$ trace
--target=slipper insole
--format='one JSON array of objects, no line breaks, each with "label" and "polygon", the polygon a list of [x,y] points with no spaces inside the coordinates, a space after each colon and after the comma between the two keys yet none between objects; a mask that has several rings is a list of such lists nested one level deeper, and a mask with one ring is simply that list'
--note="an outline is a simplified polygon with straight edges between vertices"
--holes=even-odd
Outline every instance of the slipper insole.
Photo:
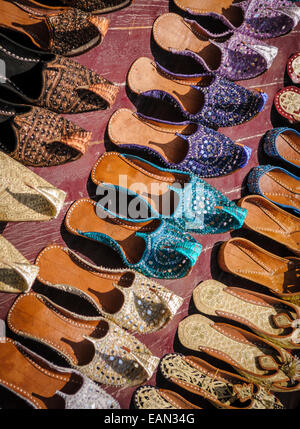
[{"label": "slipper insole", "polygon": [[296,250],[300,251],[300,218],[299,220],[293,216],[289,216],[289,213],[284,214],[274,209],[266,203],[265,207],[261,207],[263,204],[260,198],[256,203],[255,199],[243,201],[243,207],[248,211],[245,223],[252,229],[256,231],[260,231],[279,240],[283,243],[295,248]]},{"label": "slipper insole", "polygon": [[300,210],[300,181],[293,177],[289,176],[281,170],[272,170],[261,177],[260,182],[260,187],[263,194],[271,200],[277,203],[289,206],[292,206],[299,210]]},{"label": "slipper insole", "polygon": [[158,44],[166,50],[174,49],[181,52],[188,50],[200,55],[208,65],[211,70],[215,70],[218,69],[221,63],[222,55],[220,48],[210,43],[207,36],[200,33],[199,27],[195,24],[186,22],[182,17],[176,14],[170,13],[171,14],[166,14],[157,19],[153,27],[154,37]]},{"label": "slipper insole", "polygon": [[279,135],[276,141],[276,146],[280,156],[286,160],[300,167],[300,136],[294,133],[289,131],[285,131],[285,132]]},{"label": "slipper insole", "polygon": [[188,142],[174,133],[181,133],[187,135],[193,134],[196,130],[196,126],[192,124],[190,125],[174,125],[154,123],[153,124],[149,121],[145,122],[134,115],[130,110],[123,109],[116,112],[111,119],[109,123],[108,131],[110,139],[116,144],[132,144],[151,148],[157,151],[163,158],[172,163],[180,163],[186,157],[189,147]]},{"label": "slipper insole", "polygon": [[[120,245],[129,261],[135,263],[140,260],[144,252],[146,244],[144,239],[142,237],[136,236],[136,232],[143,232],[152,231],[160,224],[159,220],[138,223],[133,226],[132,223],[127,223],[124,221],[114,220],[106,217],[102,218],[99,217],[96,212],[96,203],[94,204],[86,200],[84,200],[77,203],[78,204],[75,210],[70,210],[67,215],[66,222],[67,227],[77,234],[77,229],[83,232],[96,232],[108,235],[116,241]],[[104,215],[108,216],[105,212]]]},{"label": "slipper insole", "polygon": [[[157,212],[165,214],[172,214],[177,207],[179,198],[174,191],[168,188],[176,182],[183,183],[183,176],[169,172],[160,171],[150,165],[146,164],[139,160],[135,160],[131,161],[111,153],[106,156],[104,155],[94,171],[94,178],[98,184],[102,182],[109,184],[119,185],[131,190],[145,199]],[[117,176],[114,171],[118,172]]]},{"label": "slipper insole", "polygon": [[79,289],[89,295],[108,313],[116,313],[122,307],[124,300],[124,294],[113,286],[116,284],[131,286],[133,279],[131,273],[122,273],[110,274],[106,273],[101,276],[101,272],[98,273],[71,254],[61,248],[56,246],[47,248],[39,257],[37,263],[40,269],[39,274],[39,279],[54,284],[69,285]]},{"label": "slipper insole", "polygon": [[[84,365],[89,363],[94,356],[95,351],[94,346],[89,340],[83,338],[83,335],[99,338],[106,336],[108,328],[108,323],[104,321],[83,321],[67,315],[67,320],[63,318],[57,310],[53,310],[52,305],[45,300],[32,294],[28,294],[18,301],[10,314],[10,318],[9,323],[17,330],[36,338],[45,339],[57,349],[62,351],[67,355],[71,356],[75,363],[79,365]],[[72,322],[68,321],[70,318]]]},{"label": "slipper insole", "polygon": [[[0,343],[0,359],[1,363],[0,368],[0,378],[6,382],[18,387],[24,390],[35,397],[34,398],[42,408],[46,408],[46,401],[43,401],[42,398],[50,398],[54,396],[56,392],[62,389],[69,380],[71,375],[67,373],[63,374],[53,369],[50,372],[47,366],[47,372],[43,372],[39,369],[28,359],[21,353],[15,345],[9,342]],[[58,408],[61,400],[58,396],[57,398],[52,398],[52,405]],[[36,362],[39,366],[43,366],[41,362]],[[34,358],[30,357],[34,362],[35,362]]]},{"label": "slipper insole", "polygon": [[202,109],[204,102],[204,98],[202,93],[196,89],[193,88],[188,85],[178,83],[159,74],[151,59],[142,57],[137,60],[132,66],[128,75],[128,82],[130,87],[134,92],[139,93],[154,90],[164,91],[172,95],[183,107],[187,111],[192,114],[196,114]]}]

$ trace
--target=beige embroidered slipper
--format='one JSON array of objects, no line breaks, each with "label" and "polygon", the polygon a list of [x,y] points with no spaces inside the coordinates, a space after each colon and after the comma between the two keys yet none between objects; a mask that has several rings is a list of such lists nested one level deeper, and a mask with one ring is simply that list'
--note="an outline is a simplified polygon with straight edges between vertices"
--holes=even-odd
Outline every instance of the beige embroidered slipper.
[{"label": "beige embroidered slipper", "polygon": [[15,293],[28,292],[31,288],[36,278],[39,271],[39,267],[33,265],[7,240],[0,234],[0,292]]},{"label": "beige embroidered slipper", "polygon": [[140,409],[200,409],[200,408],[192,404],[180,395],[177,393],[170,390],[158,388],[153,386],[148,385],[144,385],[136,390],[133,396],[133,401],[135,408]]},{"label": "beige embroidered slipper", "polygon": [[63,206],[67,194],[63,191],[56,188],[48,182],[34,173],[29,169],[2,152],[0,152],[0,221],[7,222],[32,221],[47,221],[58,216]]},{"label": "beige embroidered slipper", "polygon": [[197,351],[202,351],[216,358],[220,359],[233,366],[241,375],[246,377],[251,381],[262,385],[269,390],[280,392],[288,392],[300,390],[300,360],[287,351],[256,335],[242,329],[223,323],[215,323],[208,318],[197,314],[188,317],[179,323],[178,332],[178,336],[181,343],[184,347]]},{"label": "beige embroidered slipper", "polygon": [[208,315],[215,315],[234,320],[245,325],[257,334],[278,345],[284,348],[293,349],[300,349],[300,307],[291,303],[266,295],[252,291],[234,287],[229,287],[215,280],[207,280],[198,285],[193,292],[193,299],[196,307],[199,311]]},{"label": "beige embroidered slipper", "polygon": [[260,195],[248,195],[238,201],[237,205],[247,210],[248,212],[243,226],[267,237],[284,245],[298,256],[300,256],[300,218],[291,214]]},{"label": "beige embroidered slipper", "polygon": [[205,398],[217,408],[228,409],[280,409],[284,408],[280,401],[272,394],[260,386],[238,375],[222,370],[211,365],[202,359],[192,356],[186,356],[176,353],[171,353],[164,356],[161,361],[159,367],[164,378],[187,391]]},{"label": "beige embroidered slipper", "polygon": [[64,358],[69,365],[94,381],[115,386],[134,386],[139,385],[151,377],[159,362],[159,358],[154,356],[145,345],[112,322],[100,317],[85,317],[76,315],[55,304],[47,297],[31,292],[17,298],[10,310],[7,318],[7,322],[10,329],[17,334],[37,341],[47,346]]},{"label": "beige embroidered slipper", "polygon": [[40,252],[35,263],[39,270],[38,280],[44,284],[82,297],[90,302],[102,316],[113,321],[118,325],[131,331],[145,334],[159,330],[171,320],[183,302],[183,298],[177,296],[161,285],[135,271],[123,269],[110,269],[96,266],[89,263],[67,248],[59,245],[50,245]]}]

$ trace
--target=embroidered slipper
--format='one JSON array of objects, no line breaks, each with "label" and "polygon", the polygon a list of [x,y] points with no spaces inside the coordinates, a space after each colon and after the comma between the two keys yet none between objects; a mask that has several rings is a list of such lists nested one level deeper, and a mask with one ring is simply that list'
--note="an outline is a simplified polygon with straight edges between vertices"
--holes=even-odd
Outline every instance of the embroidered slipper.
[{"label": "embroidered slipper", "polygon": [[65,5],[69,6],[94,14],[110,13],[127,6],[134,2],[131,0],[61,0]]},{"label": "embroidered slipper", "polygon": [[174,0],[174,2],[179,8],[192,15],[194,20],[199,20],[203,26],[214,34],[219,36],[223,36],[233,31],[237,31],[257,39],[267,39],[281,36],[291,31],[298,23],[300,16],[300,12],[299,8],[289,3],[288,5],[282,5],[276,0],[264,1],[263,5],[257,0],[241,0],[243,1],[223,0],[222,2],[198,0]]},{"label": "embroidered slipper", "polygon": [[[292,55],[289,59],[287,63],[287,72],[290,78],[294,84],[300,84],[300,52],[296,52],[296,53]],[[296,9],[298,9],[300,10],[299,8]]]},{"label": "embroidered slipper", "polygon": [[279,160],[289,164],[296,168],[300,169],[300,133],[292,128],[283,127],[279,127],[269,131],[266,133],[262,140],[264,150],[267,155],[275,159],[279,159]]},{"label": "embroidered slipper", "polygon": [[66,193],[61,190],[56,188],[48,182],[40,177],[24,166],[7,155],[0,151],[0,221],[5,222],[36,221],[47,221],[58,216],[64,204]]},{"label": "embroidered slipper", "polygon": [[300,221],[299,217],[294,216],[288,212],[279,208],[279,207],[263,197],[256,195],[249,195],[238,201],[237,205],[247,210],[247,215],[243,225],[244,227],[252,230],[284,245],[298,256],[300,256]]},{"label": "embroidered slipper", "polygon": [[184,347],[192,350],[204,352],[229,364],[243,376],[253,382],[260,384],[268,390],[279,392],[288,392],[300,390],[300,364],[299,359],[286,350],[276,346],[270,342],[242,329],[223,323],[215,323],[208,318],[195,314],[186,318],[179,323],[178,330],[179,340]]},{"label": "embroidered slipper", "polygon": [[166,221],[152,218],[141,222],[136,222],[131,219],[125,219],[116,214],[112,213],[92,200],[86,199],[80,199],[72,204],[65,217],[65,226],[70,233],[79,236],[98,242],[110,247],[120,255],[124,264],[131,269],[136,270],[149,277],[160,278],[180,278],[188,275],[191,269],[195,264],[201,252],[202,247],[190,234]]},{"label": "embroidered slipper", "polygon": [[0,101],[0,149],[16,160],[27,166],[40,167],[47,167],[61,165],[78,159],[85,153],[92,134],[57,114],[48,110],[37,107],[27,106],[7,103]]},{"label": "embroidered slipper", "polygon": [[0,338],[0,385],[7,390],[11,392],[29,404],[35,409],[120,409],[118,402],[114,399],[99,386],[77,371],[69,368],[65,368],[57,366],[42,358],[19,343],[8,338]]},{"label": "embroidered slipper", "polygon": [[192,58],[205,73],[215,73],[228,79],[233,81],[253,78],[261,74],[270,68],[278,52],[278,48],[233,30],[227,37],[220,39],[215,34],[211,33],[193,19],[184,18],[179,15],[172,13],[167,13],[158,17],[153,25],[153,37],[155,41],[160,48],[183,58]]},{"label": "embroidered slipper", "polygon": [[159,368],[164,378],[178,386],[196,395],[198,395],[210,401],[216,408],[229,409],[283,409],[284,407],[276,397],[259,385],[254,383],[250,383],[247,379],[235,374],[222,370],[211,365],[202,359],[192,356],[186,356],[176,353],[171,353],[164,356],[160,361]]},{"label": "embroidered slipper", "polygon": [[296,214],[300,214],[300,179],[299,177],[280,167],[268,165],[263,165],[252,168],[247,180],[247,185],[250,193],[254,194],[258,194],[264,197],[270,201],[278,205],[284,209],[288,209],[293,210]]},{"label": "embroidered slipper", "polygon": [[300,307],[274,297],[235,287],[229,287],[215,280],[208,280],[199,284],[193,291],[193,300],[198,311],[208,315],[215,315],[234,320],[245,325],[258,335],[284,348],[293,349],[300,349]]},{"label": "embroidered slipper", "polygon": [[262,91],[256,90],[251,91],[226,79],[216,75],[205,76],[196,85],[188,79],[176,79],[176,76],[167,75],[165,71],[161,69],[160,65],[154,63],[150,58],[140,57],[131,65],[127,78],[128,85],[131,91],[139,96],[139,100],[150,103],[153,107],[153,99],[158,100],[163,104],[165,109],[175,110],[182,121],[188,121],[205,125],[212,128],[233,126],[241,124],[254,118],[264,108],[267,97]]},{"label": "embroidered slipper", "polygon": [[69,249],[56,245],[46,247],[37,257],[35,264],[39,269],[39,281],[44,284],[82,297],[87,300],[95,307],[99,314],[120,326],[131,331],[145,334],[159,330],[171,320],[183,302],[182,298],[172,293],[164,287],[134,271],[109,269],[93,265],[84,260]]},{"label": "embroidered slipper", "polygon": [[19,335],[35,340],[49,347],[63,357],[69,365],[94,381],[112,386],[137,386],[151,377],[159,362],[159,358],[153,356],[149,350],[138,340],[113,323],[102,318],[80,317],[56,305],[44,296],[33,293],[28,293],[15,301],[8,314],[7,323],[11,330]]},{"label": "embroidered slipper", "polygon": [[153,386],[145,385],[140,387],[134,392],[133,399],[133,403],[135,408],[140,409],[202,409],[192,404],[180,395],[177,393],[170,390],[158,388]]},{"label": "embroidered slipper", "polygon": [[252,281],[261,285],[269,288],[271,292],[277,295],[281,298],[292,302],[299,305],[300,301],[300,258],[292,257],[283,258],[268,252],[250,241],[239,237],[237,237],[223,243],[220,248],[218,254],[218,264],[222,270]]},{"label": "embroidered slipper", "polygon": [[200,177],[218,177],[230,174],[247,165],[252,151],[249,147],[241,144],[236,144],[229,138],[205,126],[193,124],[187,121],[179,123],[174,122],[158,121],[127,109],[123,108],[116,111],[109,120],[108,127],[108,134],[110,141],[124,152],[136,154],[146,159],[152,158],[163,167],[185,171],[196,174]]},{"label": "embroidered slipper", "polygon": [[52,110],[57,113],[78,113],[111,107],[115,101],[120,88],[92,70],[71,59],[26,48],[14,42],[8,38],[0,34],[0,58],[7,66],[4,75],[0,78],[1,98],[13,103],[34,105]]},{"label": "embroidered slipper", "polygon": [[15,293],[28,292],[31,288],[36,278],[39,271],[39,267],[30,264],[30,262],[7,240],[0,234],[0,292]]},{"label": "embroidered slipper", "polygon": [[71,8],[64,10],[41,5],[31,0],[27,0],[25,5],[21,0],[16,0],[13,2],[2,2],[0,9],[0,25],[2,33],[18,41],[23,37],[29,46],[36,47],[42,50],[66,56],[72,56],[81,54],[101,43],[108,29],[109,21],[107,18],[99,18],[77,9]]},{"label": "embroidered slipper", "polygon": [[295,86],[287,86],[276,93],[274,98],[274,102],[276,109],[280,115],[289,120],[290,123],[298,123],[300,120],[300,89]]},{"label": "embroidered slipper", "polygon": [[[246,215],[245,209],[239,209],[236,205],[207,183],[194,175],[174,170],[161,168],[140,158],[130,155],[126,155],[114,152],[105,152],[96,163],[91,174],[92,181],[99,186],[98,191],[104,195],[104,189],[107,188],[115,193],[120,192],[126,197],[126,193],[136,197],[136,203],[140,202],[141,207],[148,207],[152,219],[163,219],[186,231],[204,234],[214,234],[240,228]],[[143,212],[135,211],[136,205],[127,207],[125,204],[120,211],[127,216],[136,220],[148,218],[148,209]],[[98,206],[104,206],[101,198],[98,202]],[[142,183],[143,187],[137,188],[136,183]],[[113,207],[111,211],[115,214],[117,209]],[[111,165],[114,165],[114,171],[112,171]]]}]

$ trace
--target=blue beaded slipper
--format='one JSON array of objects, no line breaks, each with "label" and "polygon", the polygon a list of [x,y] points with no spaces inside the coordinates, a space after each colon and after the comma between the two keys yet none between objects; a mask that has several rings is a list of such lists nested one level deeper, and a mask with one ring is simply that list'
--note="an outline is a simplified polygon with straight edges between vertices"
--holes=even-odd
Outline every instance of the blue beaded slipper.
[{"label": "blue beaded slipper", "polygon": [[112,215],[110,211],[94,201],[87,199],[80,199],[73,203],[69,209],[65,218],[65,226],[70,233],[107,245],[116,251],[120,255],[124,265],[149,277],[174,279],[186,276],[195,264],[201,252],[202,246],[189,234],[174,225],[161,219],[147,219],[142,222],[137,223],[129,219],[124,220],[116,214]]},{"label": "blue beaded slipper", "polygon": [[[129,217],[136,219],[135,222],[142,222],[146,219],[163,219],[187,231],[203,234],[215,234],[241,228],[247,215],[247,210],[241,208],[224,196],[216,189],[194,174],[180,171],[162,168],[133,155],[127,155],[114,152],[106,152],[99,159],[92,170],[91,177],[93,182],[99,186],[98,190],[110,189],[113,193],[117,191],[134,197],[135,203],[131,202],[128,209],[135,208],[139,202],[141,209],[137,211],[128,210],[125,204],[124,220]],[[112,214],[116,213],[112,208]]]},{"label": "blue beaded slipper", "polygon": [[298,176],[294,175],[282,168],[265,164],[264,166],[259,166],[252,169],[249,175],[247,185],[251,194],[258,194],[281,207],[287,209],[291,209],[300,215],[300,180]]},{"label": "blue beaded slipper", "polygon": [[[198,80],[194,81],[189,78],[176,75],[172,75],[149,58],[141,57],[134,62],[129,70],[127,79],[128,85],[131,91],[139,96],[139,100],[144,103],[150,103],[149,107],[153,109],[153,100],[157,100],[163,106],[170,108],[175,111],[182,121],[188,121],[201,124],[212,128],[225,127],[229,127],[242,124],[252,119],[262,111],[268,98],[266,94],[260,90],[249,90],[228,80],[223,77],[211,74],[212,75],[199,76]],[[154,111],[153,116],[157,113]]]},{"label": "blue beaded slipper", "polygon": [[267,155],[275,159],[278,159],[295,167],[300,169],[300,133],[294,129],[286,127],[278,127],[280,128],[275,128],[267,132],[263,138],[263,148]]}]

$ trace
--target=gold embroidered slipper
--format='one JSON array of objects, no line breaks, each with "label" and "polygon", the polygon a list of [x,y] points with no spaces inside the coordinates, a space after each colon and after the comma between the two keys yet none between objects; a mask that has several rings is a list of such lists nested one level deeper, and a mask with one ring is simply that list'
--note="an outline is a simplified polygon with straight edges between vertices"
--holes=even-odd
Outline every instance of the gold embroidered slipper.
[{"label": "gold embroidered slipper", "polygon": [[247,210],[248,212],[243,227],[247,228],[265,236],[284,245],[298,256],[300,256],[300,218],[291,214],[260,195],[248,195],[238,201],[237,205]]},{"label": "gold embroidered slipper", "polygon": [[78,295],[89,301],[96,309],[99,314],[120,326],[131,331],[145,334],[159,330],[171,320],[183,302],[182,298],[174,294],[161,285],[135,271],[123,269],[110,269],[93,265],[84,260],[69,249],[59,245],[49,245],[38,256],[35,263],[39,270],[38,280],[46,285]]},{"label": "gold embroidered slipper", "polygon": [[194,405],[177,393],[170,390],[158,388],[153,386],[145,385],[140,387],[134,392],[133,399],[133,403],[136,409],[142,409],[201,409]]},{"label": "gold embroidered slipper", "polygon": [[238,375],[222,370],[211,365],[202,359],[192,356],[186,356],[176,353],[171,353],[164,356],[160,362],[159,368],[164,378],[187,391],[205,398],[217,408],[228,409],[280,409],[284,408],[280,401],[272,394],[260,386]]},{"label": "gold embroidered slipper", "polygon": [[222,270],[252,281],[269,288],[271,292],[277,295],[282,299],[289,300],[296,304],[300,303],[300,258],[292,257],[280,257],[267,251],[248,240],[240,237],[236,237],[229,240],[221,245],[218,254],[218,264]]},{"label": "gold embroidered slipper", "polygon": [[215,280],[207,280],[198,285],[193,292],[193,299],[196,307],[199,311],[208,315],[215,315],[234,320],[240,323],[244,324],[258,335],[284,348],[293,349],[300,349],[300,307],[291,303],[266,295],[245,289],[233,287],[229,287]]},{"label": "gold embroidered slipper", "polygon": [[7,222],[32,221],[47,221],[58,216],[64,204],[66,193],[61,190],[56,188],[48,182],[27,168],[4,153],[0,151],[0,221]]},{"label": "gold embroidered slipper", "polygon": [[179,323],[178,330],[178,334],[179,340],[183,346],[192,350],[204,352],[229,364],[243,376],[247,377],[251,381],[262,385],[269,390],[280,392],[288,392],[300,390],[300,360],[287,351],[258,336],[247,331],[224,323],[215,323],[208,318],[198,314],[194,314],[186,318]]},{"label": "gold embroidered slipper", "polygon": [[31,288],[36,278],[39,271],[39,267],[33,265],[7,240],[0,234],[0,292],[15,293],[28,292]]},{"label": "gold embroidered slipper", "polygon": [[151,377],[159,362],[159,358],[153,356],[147,347],[134,337],[112,322],[100,317],[85,317],[76,315],[55,304],[45,296],[30,292],[17,298],[10,310],[7,318],[7,322],[10,329],[17,334],[37,341],[48,346],[63,357],[69,365],[94,381],[112,386],[137,386]]}]

